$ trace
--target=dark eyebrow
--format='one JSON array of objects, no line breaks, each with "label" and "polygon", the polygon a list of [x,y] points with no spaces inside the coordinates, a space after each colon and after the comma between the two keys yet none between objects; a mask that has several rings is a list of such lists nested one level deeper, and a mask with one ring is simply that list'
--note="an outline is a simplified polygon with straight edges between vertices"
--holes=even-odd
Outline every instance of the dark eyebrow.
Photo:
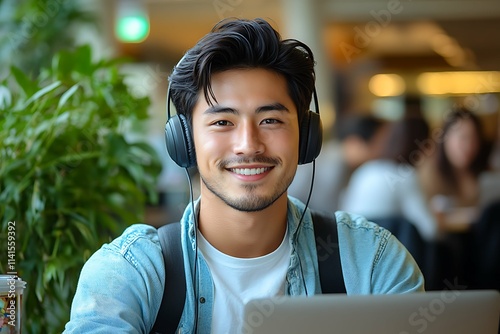
[{"label": "dark eyebrow", "polygon": [[[236,114],[238,113],[237,109],[222,106],[218,105],[213,105],[204,111],[204,114],[208,114],[227,113]],[[282,111],[289,112],[289,109],[287,108],[282,104],[278,102],[267,105],[264,105],[259,107],[256,109],[256,113],[264,112],[269,111]]]},{"label": "dark eyebrow", "polygon": [[204,111],[204,114],[209,114],[226,113],[237,114],[237,110],[233,108],[221,106],[219,105],[213,105]]},{"label": "dark eyebrow", "polygon": [[289,112],[289,109],[287,108],[282,104],[278,102],[268,105],[265,105],[258,108],[257,109],[257,113],[261,112],[270,111],[274,111],[272,110],[278,111],[282,111]]}]

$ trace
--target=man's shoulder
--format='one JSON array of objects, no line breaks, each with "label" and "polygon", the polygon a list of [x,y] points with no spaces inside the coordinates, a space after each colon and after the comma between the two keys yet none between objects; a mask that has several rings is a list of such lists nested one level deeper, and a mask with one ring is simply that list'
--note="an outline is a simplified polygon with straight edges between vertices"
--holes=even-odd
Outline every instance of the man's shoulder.
[{"label": "man's shoulder", "polygon": [[339,233],[349,234],[353,236],[364,236],[371,235],[377,238],[381,238],[386,239],[390,236],[390,232],[384,228],[371,221],[367,220],[364,216],[353,213],[342,211],[336,211],[335,214],[336,219]]},{"label": "man's shoulder", "polygon": [[121,235],[116,238],[110,243],[104,246],[116,250],[123,254],[129,251],[131,247],[140,246],[147,248],[155,245],[159,247],[160,245],[158,235],[158,230],[154,226],[145,224],[133,224],[125,229]]},{"label": "man's shoulder", "polygon": [[347,291],[352,294],[383,293],[398,293],[423,290],[423,278],[417,265],[407,250],[388,230],[368,220],[360,215],[337,210],[336,214],[339,237],[339,246],[343,269],[346,274],[346,283]]},{"label": "man's shoulder", "polygon": [[357,214],[345,211],[336,211],[335,216],[338,224],[340,224],[348,228],[353,229],[376,229],[380,226],[366,219],[364,216]]}]

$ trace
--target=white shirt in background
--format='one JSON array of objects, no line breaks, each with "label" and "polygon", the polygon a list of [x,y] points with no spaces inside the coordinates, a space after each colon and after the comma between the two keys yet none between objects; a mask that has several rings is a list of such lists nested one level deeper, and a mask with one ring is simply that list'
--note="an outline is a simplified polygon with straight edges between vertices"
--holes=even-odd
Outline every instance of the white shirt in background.
[{"label": "white shirt in background", "polygon": [[418,178],[415,170],[411,165],[397,163],[389,160],[374,160],[366,163],[355,170],[345,191],[342,204],[341,210],[362,215],[376,223],[376,218],[387,218],[402,217],[414,225],[425,240],[432,240],[438,237],[438,228],[436,220],[432,213],[419,184]]}]

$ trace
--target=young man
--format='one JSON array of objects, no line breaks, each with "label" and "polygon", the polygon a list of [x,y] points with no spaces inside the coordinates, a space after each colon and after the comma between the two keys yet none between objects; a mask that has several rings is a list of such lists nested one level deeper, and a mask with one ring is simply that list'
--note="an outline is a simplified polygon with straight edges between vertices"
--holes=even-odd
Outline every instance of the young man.
[{"label": "young man", "polygon": [[[186,156],[178,157],[182,166],[197,165],[201,180],[201,197],[193,204],[188,205],[181,220],[181,232],[187,290],[186,301],[178,329],[182,333],[239,333],[243,327],[243,304],[253,298],[281,295],[311,295],[321,293],[318,270],[318,261],[311,215],[303,203],[287,196],[287,189],[294,177],[298,164],[314,159],[318,152],[306,152],[310,144],[304,137],[311,118],[309,107],[314,90],[314,59],[309,47],[295,40],[281,40],[277,32],[264,20],[224,20],[184,56],[171,75],[169,93],[176,108],[187,148]],[[91,257],[83,268],[65,333],[149,333],[155,321],[162,298],[166,273],[156,228],[145,225],[135,225],[128,228],[119,238],[104,246]],[[359,216],[338,212],[336,216],[342,266],[347,294],[403,293],[423,290],[423,277],[411,256],[391,234]]]}]

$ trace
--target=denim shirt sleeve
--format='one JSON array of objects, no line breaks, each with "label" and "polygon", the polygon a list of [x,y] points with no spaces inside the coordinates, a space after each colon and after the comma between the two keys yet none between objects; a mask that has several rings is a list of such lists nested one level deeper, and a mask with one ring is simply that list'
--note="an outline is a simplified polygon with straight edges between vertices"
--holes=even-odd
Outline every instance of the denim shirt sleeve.
[{"label": "denim shirt sleeve", "polygon": [[424,278],[416,262],[408,251],[388,230],[368,221],[364,217],[339,211],[336,214],[338,225],[340,252],[347,293],[351,294],[392,294],[424,291]]},{"label": "denim shirt sleeve", "polygon": [[106,244],[89,258],[82,270],[72,305],[70,321],[66,325],[64,334],[75,333],[149,333],[154,322],[162,299],[165,271],[163,259],[156,229],[150,225],[136,224],[126,229],[122,235],[110,243]]}]

